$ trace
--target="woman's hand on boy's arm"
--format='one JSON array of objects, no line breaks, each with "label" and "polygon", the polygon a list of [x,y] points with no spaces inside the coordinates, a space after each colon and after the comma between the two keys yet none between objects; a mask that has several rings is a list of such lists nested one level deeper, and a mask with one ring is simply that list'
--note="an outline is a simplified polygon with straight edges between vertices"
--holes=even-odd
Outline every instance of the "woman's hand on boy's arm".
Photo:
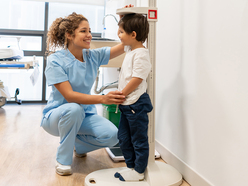
[{"label": "woman's hand on boy's arm", "polygon": [[73,90],[69,81],[65,81],[54,85],[56,88],[68,102],[72,102],[82,104],[97,104],[101,103],[108,104],[120,104],[124,102],[125,101],[125,97],[122,92],[118,91],[112,91],[110,92],[106,95],[92,95],[84,94],[79,92],[73,91]]},{"label": "woman's hand on boy's arm", "polygon": [[115,91],[110,91],[108,94],[104,95],[103,96],[102,102],[100,103],[107,104],[121,104],[125,101],[125,97],[122,92],[121,92],[117,90]]},{"label": "woman's hand on boy's arm", "polygon": [[122,91],[123,95],[127,96],[128,95],[132,92],[140,85],[143,80],[143,79],[137,77],[133,77],[130,81]]}]

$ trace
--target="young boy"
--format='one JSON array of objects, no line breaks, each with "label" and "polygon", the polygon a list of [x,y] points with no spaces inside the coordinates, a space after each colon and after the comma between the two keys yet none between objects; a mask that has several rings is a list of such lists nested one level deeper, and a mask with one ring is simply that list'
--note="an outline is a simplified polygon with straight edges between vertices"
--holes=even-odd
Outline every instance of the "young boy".
[{"label": "young boy", "polygon": [[149,96],[146,92],[147,86],[146,80],[151,68],[149,52],[143,45],[148,36],[149,26],[147,18],[140,14],[127,14],[118,23],[119,26],[118,35],[121,41],[125,46],[126,55],[122,65],[121,71],[119,77],[119,85],[118,89],[126,96],[126,100],[119,106],[121,113],[118,136],[120,147],[124,156],[127,167],[120,172],[116,172],[114,176],[122,181],[140,181],[144,180],[144,173],[147,166],[149,153],[149,148],[147,132],[148,128],[148,117],[147,113],[151,112],[153,108]]}]

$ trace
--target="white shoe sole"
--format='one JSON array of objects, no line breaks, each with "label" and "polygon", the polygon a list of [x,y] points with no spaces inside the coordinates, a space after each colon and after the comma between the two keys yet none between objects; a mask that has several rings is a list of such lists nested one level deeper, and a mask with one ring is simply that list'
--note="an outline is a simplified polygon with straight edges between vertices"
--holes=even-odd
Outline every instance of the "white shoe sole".
[{"label": "white shoe sole", "polygon": [[65,165],[63,165],[58,162],[56,162],[55,169],[56,169],[56,173],[63,176],[67,175],[71,175],[72,173],[72,171],[71,166]]},{"label": "white shoe sole", "polygon": [[69,172],[69,170],[67,171],[60,171],[57,169],[56,168],[56,173],[62,176],[71,175],[72,173],[71,169]]}]

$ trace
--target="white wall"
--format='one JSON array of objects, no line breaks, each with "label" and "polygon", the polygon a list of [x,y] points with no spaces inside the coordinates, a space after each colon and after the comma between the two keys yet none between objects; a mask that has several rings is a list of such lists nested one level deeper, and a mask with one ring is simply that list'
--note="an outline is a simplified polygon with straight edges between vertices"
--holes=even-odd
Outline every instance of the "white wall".
[{"label": "white wall", "polygon": [[177,158],[181,165],[176,167],[193,186],[202,186],[197,179],[186,174],[190,168],[210,185],[221,186],[231,186],[248,185],[248,134],[248,50],[248,0],[242,0],[162,0],[157,0],[158,13],[157,34],[156,101],[156,139],[169,154],[160,154],[172,158]]}]

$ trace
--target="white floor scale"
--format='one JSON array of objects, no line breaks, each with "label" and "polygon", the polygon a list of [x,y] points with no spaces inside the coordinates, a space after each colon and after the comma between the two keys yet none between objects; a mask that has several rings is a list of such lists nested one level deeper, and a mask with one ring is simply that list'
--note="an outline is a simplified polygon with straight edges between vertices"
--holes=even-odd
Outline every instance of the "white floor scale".
[{"label": "white floor scale", "polygon": [[[106,150],[111,159],[115,162],[125,161],[123,160],[125,160],[121,150],[119,146],[119,144],[115,145],[117,146],[111,147],[107,147]],[[155,150],[155,157],[153,158],[157,159],[160,158],[160,154]]]},{"label": "white floor scale", "polygon": [[[113,168],[100,170],[93,172],[86,176],[85,181],[85,186],[179,186],[182,182],[182,175],[174,168],[166,163],[155,161],[155,126],[154,110],[149,115],[149,125],[148,129],[149,145],[149,156],[148,165],[145,174],[145,180],[138,182],[124,182],[114,177],[115,172],[119,171],[124,168]],[[148,45],[152,66],[152,70],[148,78],[148,93],[150,96],[154,109],[155,97],[155,62],[156,33],[157,10],[156,5],[156,0],[149,0],[149,7],[135,7],[119,9],[117,10],[117,14],[123,14],[138,13],[146,15],[148,19],[150,28],[149,32],[148,41]]]}]

